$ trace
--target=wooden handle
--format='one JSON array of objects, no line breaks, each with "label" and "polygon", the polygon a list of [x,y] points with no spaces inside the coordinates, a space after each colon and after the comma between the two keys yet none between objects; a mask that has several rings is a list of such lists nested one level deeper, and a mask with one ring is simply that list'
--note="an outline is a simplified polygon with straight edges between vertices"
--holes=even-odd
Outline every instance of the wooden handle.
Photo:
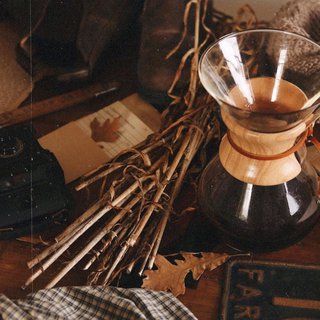
[{"label": "wooden handle", "polygon": [[[221,162],[225,169],[233,176],[239,180],[248,183],[265,186],[278,184],[286,182],[297,176],[301,171],[301,166],[293,153],[283,158],[272,160],[258,160],[247,156],[237,151],[230,143],[226,135],[222,140],[219,150],[219,154]],[[227,113],[222,112],[222,116],[224,121],[230,130],[230,134],[233,141],[245,151],[259,155],[275,155],[284,152],[292,147],[299,136],[304,133],[307,126],[303,123],[287,131],[278,133],[260,133],[248,130],[235,123]]]},{"label": "wooden handle", "polygon": [[44,100],[27,105],[12,111],[0,114],[0,126],[5,127],[15,124],[24,122],[38,117],[44,115],[58,111],[78,104],[90,99],[98,96],[118,89],[120,84],[117,82],[111,82],[106,85],[103,85],[99,83],[83,88]]}]

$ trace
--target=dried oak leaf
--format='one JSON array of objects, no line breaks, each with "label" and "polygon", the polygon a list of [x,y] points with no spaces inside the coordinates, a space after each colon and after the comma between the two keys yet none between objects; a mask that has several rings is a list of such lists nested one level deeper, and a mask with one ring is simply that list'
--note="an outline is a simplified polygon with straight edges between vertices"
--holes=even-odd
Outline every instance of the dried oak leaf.
[{"label": "dried oak leaf", "polygon": [[94,141],[99,142],[115,142],[119,137],[118,133],[116,132],[119,130],[120,126],[120,117],[119,117],[112,119],[112,123],[110,119],[106,119],[101,125],[99,122],[96,117],[90,124],[90,127],[92,131],[92,132],[91,136]]},{"label": "dried oak leaf", "polygon": [[191,253],[183,253],[182,256],[185,260],[175,260],[173,265],[163,255],[156,255],[155,264],[158,269],[156,270],[148,270],[144,271],[143,275],[146,276],[143,280],[142,287],[148,289],[159,291],[171,291],[173,295],[177,296],[185,293],[185,278],[191,270],[194,279],[197,281],[205,270],[213,270],[225,262],[230,256],[224,253],[201,253],[201,258]]}]

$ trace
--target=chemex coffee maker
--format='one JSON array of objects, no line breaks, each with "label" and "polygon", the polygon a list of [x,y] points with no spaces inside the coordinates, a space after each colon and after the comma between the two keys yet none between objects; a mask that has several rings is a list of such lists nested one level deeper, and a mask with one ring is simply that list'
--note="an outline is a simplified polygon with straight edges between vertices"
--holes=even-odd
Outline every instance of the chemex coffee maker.
[{"label": "chemex coffee maker", "polygon": [[199,205],[203,217],[214,227],[213,231],[231,246],[242,250],[261,251],[274,250],[297,242],[311,230],[320,215],[318,189],[318,177],[315,170],[307,161],[305,143],[308,135],[319,115],[320,67],[320,46],[307,38],[293,33],[269,29],[256,29],[229,34],[211,45],[202,55],[199,67],[200,80],[205,88],[219,103],[222,119],[228,129],[220,144],[219,153],[206,167],[200,179],[198,193]]}]

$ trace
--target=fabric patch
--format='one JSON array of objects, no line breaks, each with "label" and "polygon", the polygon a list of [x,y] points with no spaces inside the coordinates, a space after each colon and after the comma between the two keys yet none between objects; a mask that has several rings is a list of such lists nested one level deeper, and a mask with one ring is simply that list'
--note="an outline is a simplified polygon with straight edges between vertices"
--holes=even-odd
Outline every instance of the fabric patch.
[{"label": "fabric patch", "polygon": [[232,320],[239,319],[243,320],[252,319],[270,320],[285,319],[320,319],[320,266],[297,265],[291,264],[257,261],[248,261],[239,259],[233,261],[228,264],[227,273],[222,304],[221,320]]}]

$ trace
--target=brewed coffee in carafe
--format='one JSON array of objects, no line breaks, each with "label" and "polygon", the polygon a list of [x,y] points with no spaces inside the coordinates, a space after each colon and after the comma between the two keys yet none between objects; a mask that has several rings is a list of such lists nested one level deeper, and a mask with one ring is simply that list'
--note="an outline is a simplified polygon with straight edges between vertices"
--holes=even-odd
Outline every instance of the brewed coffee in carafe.
[{"label": "brewed coffee in carafe", "polygon": [[199,72],[201,81],[205,88],[220,103],[221,117],[228,129],[220,144],[219,153],[207,166],[201,176],[198,191],[198,197],[201,216],[212,225],[212,231],[228,244],[239,249],[258,251],[274,250],[295,243],[308,233],[317,221],[320,213],[318,205],[318,178],[314,169],[307,160],[305,142],[308,132],[317,118],[318,100],[314,98],[318,94],[315,84],[311,87],[307,85],[319,70],[305,72],[292,61],[297,45],[305,49],[305,58],[320,53],[320,46],[304,37],[291,33],[268,29],[264,29],[239,32],[228,35],[217,41],[203,53],[200,63]]}]

